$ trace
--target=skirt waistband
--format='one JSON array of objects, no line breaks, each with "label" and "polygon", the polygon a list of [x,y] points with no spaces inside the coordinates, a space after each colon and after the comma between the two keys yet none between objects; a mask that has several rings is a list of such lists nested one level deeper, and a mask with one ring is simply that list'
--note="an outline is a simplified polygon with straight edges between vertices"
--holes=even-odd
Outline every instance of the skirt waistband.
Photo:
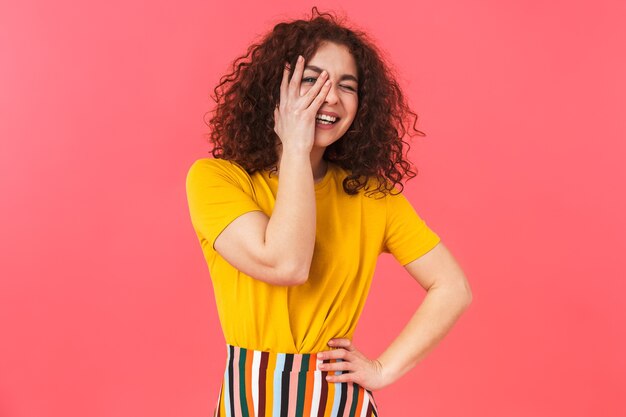
[{"label": "skirt waistband", "polygon": [[[243,366],[247,361],[251,361],[261,369],[272,372],[308,372],[321,371],[319,365],[323,363],[330,363],[343,361],[339,358],[322,360],[317,358],[317,353],[286,353],[255,350],[233,345],[226,343],[227,355],[227,360],[228,364],[238,365]],[[337,376],[343,371],[336,371]]]},{"label": "skirt waistband", "polygon": [[353,382],[330,382],[325,378],[329,375],[341,375],[343,371],[319,370],[319,364],[343,361],[339,358],[322,360],[317,357],[318,353],[284,353],[254,350],[226,343],[228,358],[222,384],[215,409],[214,417],[256,416],[261,417],[311,416],[316,417],[332,416],[341,417],[378,417],[378,409],[372,392]]}]

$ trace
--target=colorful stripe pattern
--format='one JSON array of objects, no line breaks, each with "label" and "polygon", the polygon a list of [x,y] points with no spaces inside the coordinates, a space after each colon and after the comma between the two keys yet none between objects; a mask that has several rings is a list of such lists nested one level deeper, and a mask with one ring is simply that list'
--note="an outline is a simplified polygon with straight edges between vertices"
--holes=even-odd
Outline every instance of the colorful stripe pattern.
[{"label": "colorful stripe pattern", "polygon": [[319,360],[316,353],[295,354],[260,351],[227,344],[227,364],[213,417],[378,417],[378,410],[372,392],[354,383],[336,383],[325,381],[329,372],[319,370],[319,364],[333,362],[342,360]]}]

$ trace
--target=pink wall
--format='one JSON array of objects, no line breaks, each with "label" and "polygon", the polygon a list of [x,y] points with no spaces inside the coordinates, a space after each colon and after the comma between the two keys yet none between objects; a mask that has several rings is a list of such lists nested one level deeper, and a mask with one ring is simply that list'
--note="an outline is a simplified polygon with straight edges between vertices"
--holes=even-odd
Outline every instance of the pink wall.
[{"label": "pink wall", "polygon": [[[207,156],[202,117],[211,105],[209,94],[234,57],[281,18],[305,17],[313,3],[284,1],[269,6],[260,2],[186,2],[182,3],[30,1],[8,2],[0,8],[0,189],[3,196],[0,206],[0,415],[4,417],[77,416],[209,416],[216,399],[226,356],[208,273],[188,217],[184,186],[186,171],[194,159]],[[403,379],[376,394],[382,416],[626,416],[626,260],[625,183],[626,7],[624,1],[556,2],[443,1],[412,4],[391,0],[384,7],[355,1],[317,4],[347,11],[351,21],[371,33],[401,73],[401,81],[428,137],[415,139],[410,153],[421,174],[406,185],[410,200],[457,257],[473,286],[474,303],[439,347]],[[406,322],[425,293],[389,255],[383,255],[354,343],[371,357],[381,352]]]}]

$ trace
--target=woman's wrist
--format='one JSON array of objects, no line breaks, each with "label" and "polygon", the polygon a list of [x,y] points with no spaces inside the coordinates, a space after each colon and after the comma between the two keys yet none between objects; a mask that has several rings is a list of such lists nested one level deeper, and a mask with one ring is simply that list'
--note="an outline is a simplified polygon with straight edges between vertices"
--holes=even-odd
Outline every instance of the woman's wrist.
[{"label": "woman's wrist", "polygon": [[388,370],[380,359],[375,359],[375,360],[378,364],[379,365],[382,378],[382,385],[381,389],[386,387],[390,385],[394,382],[395,382],[391,376],[389,374]]},{"label": "woman's wrist", "polygon": [[392,385],[398,379],[391,368],[385,362],[385,360],[380,357],[374,360],[379,364],[382,378],[382,384],[383,384],[382,388]]}]

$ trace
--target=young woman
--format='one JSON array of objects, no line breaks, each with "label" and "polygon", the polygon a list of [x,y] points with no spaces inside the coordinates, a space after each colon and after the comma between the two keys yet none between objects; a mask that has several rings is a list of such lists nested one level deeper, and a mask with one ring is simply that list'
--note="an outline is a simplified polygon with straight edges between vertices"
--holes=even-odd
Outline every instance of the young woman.
[{"label": "young woman", "polygon": [[[373,392],[389,385],[413,368],[446,333],[472,300],[466,278],[454,258],[402,194],[401,178],[415,176],[403,155],[404,120],[410,111],[389,68],[364,33],[348,29],[333,17],[314,8],[311,19],[280,23],[259,43],[248,48],[249,60],[233,65],[233,71],[215,89],[217,106],[212,122],[213,158],[201,158],[191,165],[186,184],[191,219],[210,271],[219,315],[226,342],[226,367],[214,416],[320,417],[327,416],[379,416]],[[378,359],[367,358],[351,341],[368,293],[378,256],[383,252],[391,253],[429,293],[406,327]]]}]

